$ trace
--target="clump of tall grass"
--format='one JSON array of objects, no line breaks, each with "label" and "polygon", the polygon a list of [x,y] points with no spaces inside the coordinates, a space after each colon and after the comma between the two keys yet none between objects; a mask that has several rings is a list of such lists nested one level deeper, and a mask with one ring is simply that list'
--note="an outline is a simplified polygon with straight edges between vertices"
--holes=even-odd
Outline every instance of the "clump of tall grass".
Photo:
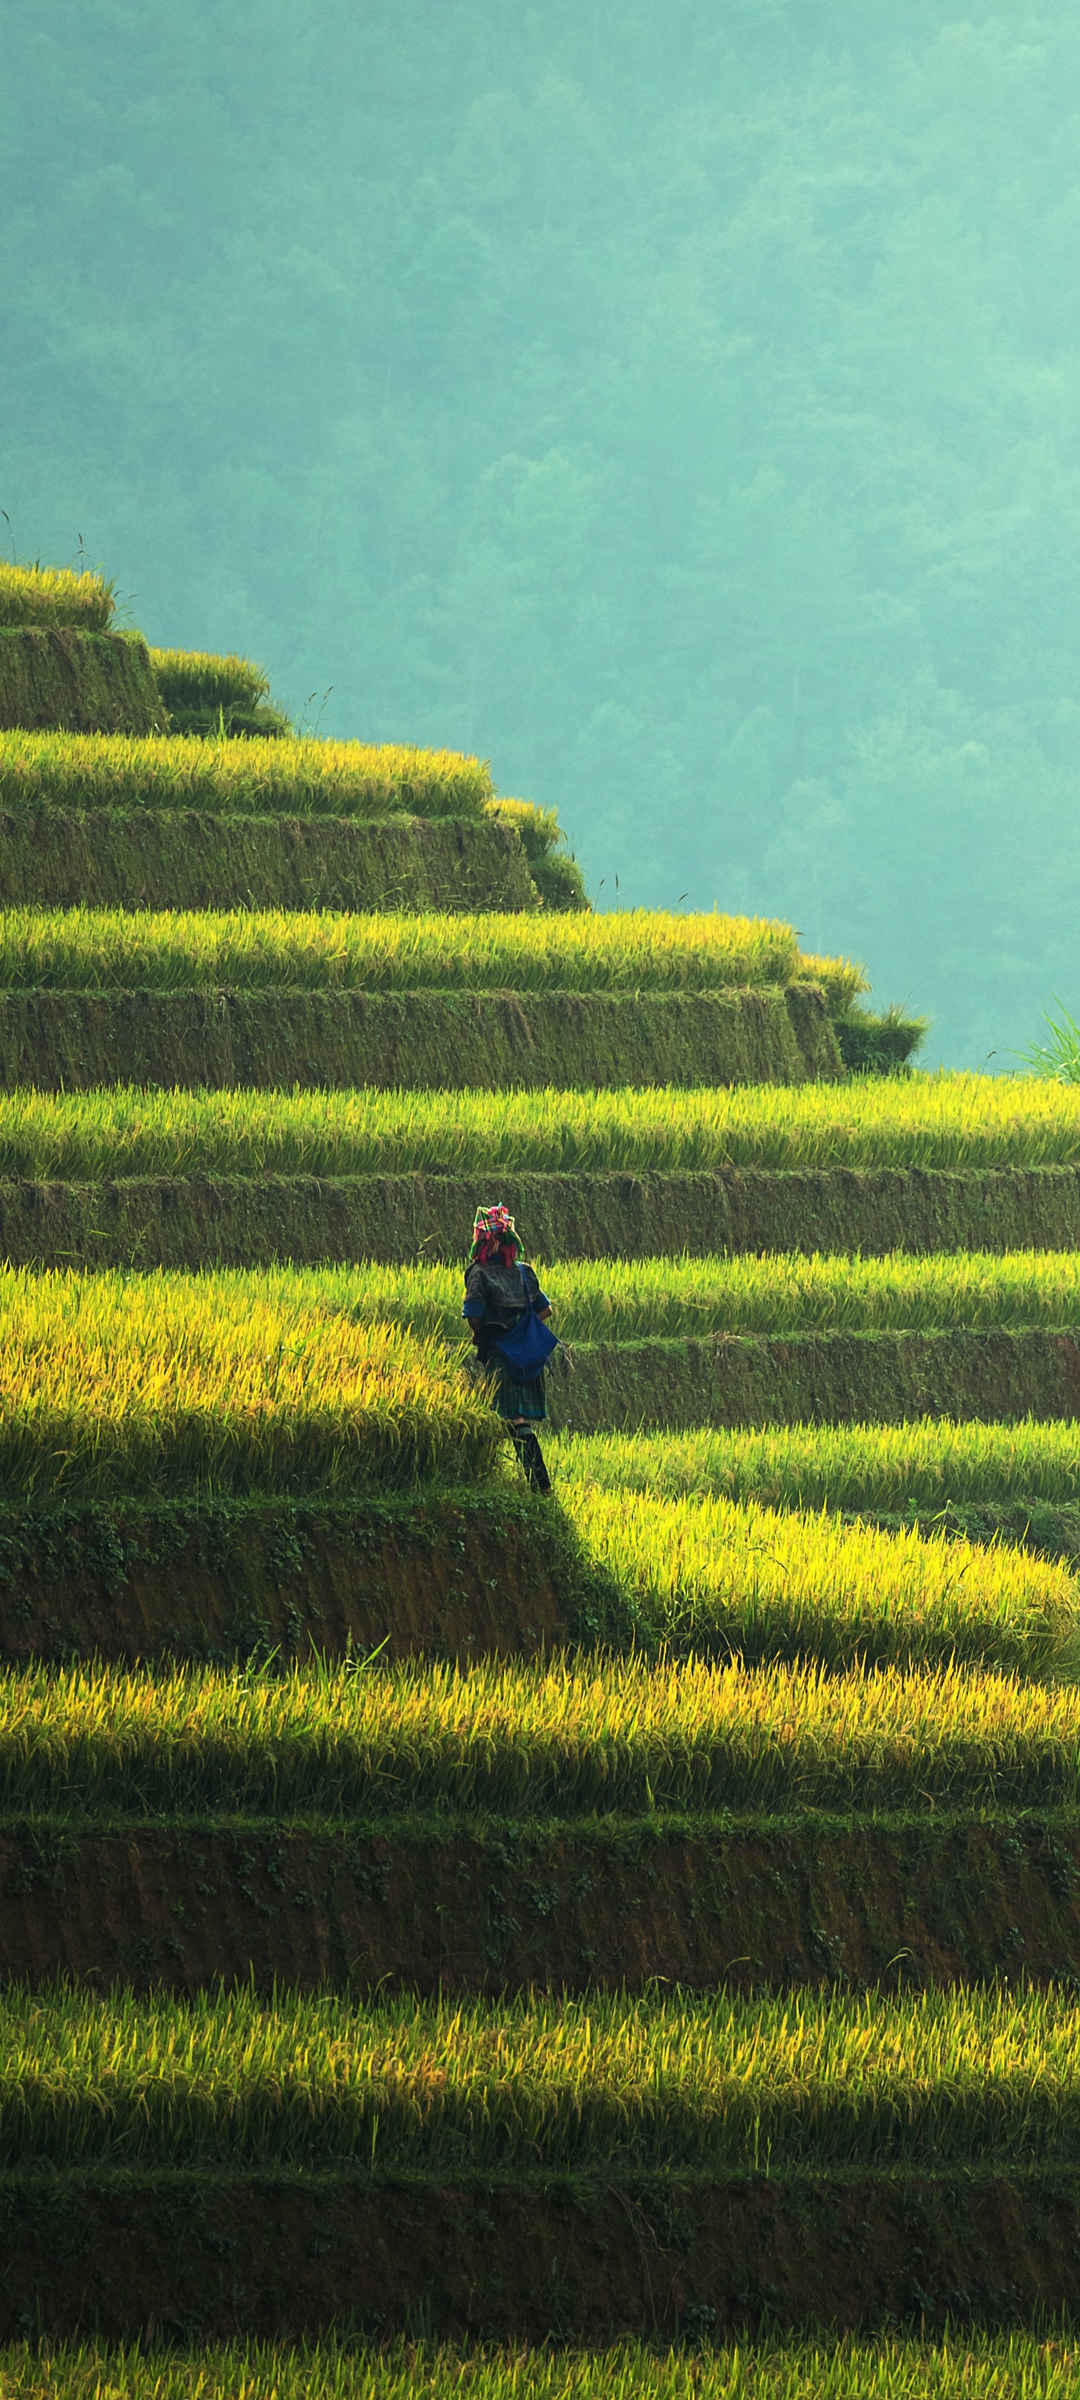
[{"label": "clump of tall grass", "polygon": [[1032,1169],[1080,1164],[1080,1091],[1039,1079],[940,1075],[909,1080],[692,1089],[512,1090],[191,1091],[116,1086],[81,1095],[16,1090],[0,1094],[0,1174],[44,1179],[187,1173],[352,1175],[406,1173],[501,1175],[530,1172],[714,1172],[720,1170]]},{"label": "clump of tall grass", "polygon": [[325,814],[382,817],[399,809],[420,816],[479,816],[492,793],[490,770],[478,760],[449,752],[297,738],[266,743],[178,734],[167,737],[0,731],[0,808],[29,811],[47,803],[75,810],[157,807],[306,816]]},{"label": "clump of tall grass", "polygon": [[1055,1004],[1060,1013],[1056,1018],[1048,1012],[1044,1019],[1048,1032],[1048,1039],[1016,1053],[1031,1075],[1066,1084],[1080,1084],[1080,1026],[1060,1001]]},{"label": "clump of tall grass", "polygon": [[0,563],[0,627],[11,628],[26,626],[69,627],[88,632],[105,630],[111,622],[114,606],[114,589],[98,572]]}]

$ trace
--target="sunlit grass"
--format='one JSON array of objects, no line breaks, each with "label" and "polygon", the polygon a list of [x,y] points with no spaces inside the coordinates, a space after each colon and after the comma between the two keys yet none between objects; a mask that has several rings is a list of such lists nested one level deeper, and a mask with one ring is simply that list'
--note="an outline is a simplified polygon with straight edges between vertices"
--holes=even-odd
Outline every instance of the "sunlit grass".
[{"label": "sunlit grass", "polygon": [[34,625],[75,628],[87,632],[102,631],[109,625],[113,610],[113,586],[97,573],[88,571],[0,563],[0,628]]},{"label": "sunlit grass", "polygon": [[58,732],[0,731],[0,807],[19,810],[50,803],[72,809],[170,807],[209,811],[240,810],[259,814],[380,816],[401,809],[423,816],[477,816],[493,792],[487,765],[459,754],[400,746],[285,738],[268,743],[187,735],[140,737]]},{"label": "sunlit grass", "polygon": [[465,1474],[488,1466],[496,1436],[491,1412],[440,1354],[402,1331],[309,1306],[293,1287],[155,1278],[97,1278],[0,1268],[0,1497],[100,1498],[119,1491],[276,1488],[339,1490],[378,1479],[398,1483],[440,1468]]},{"label": "sunlit grass", "polygon": [[602,2351],[515,2347],[461,2350],[400,2341],[378,2348],[338,2344],[208,2346],[194,2351],[23,2344],[0,2349],[0,2386],[9,2400],[247,2400],[1073,2400],[1080,2381],[1080,2351],[1070,2339],[1047,2340],[1025,2333],[994,2335],[968,2328],[938,2343],[886,2334],[875,2340],[817,2338],[795,2343],[767,2338],[699,2350],[693,2343],[668,2352],[628,2343]]},{"label": "sunlit grass", "polygon": [[1069,1504],[1080,1502],[1080,1448],[1075,1421],[1022,1420],[1008,1425],[926,1418],[900,1424],[793,1424],[744,1429],[634,1434],[559,1434],[551,1445],[561,1477],[675,1499],[688,1494],[709,1494],[781,1508],[937,1511],[950,1505]]},{"label": "sunlit grass", "polygon": [[224,912],[11,908],[0,914],[0,988],[96,989],[109,987],[170,988],[195,986],[387,989],[658,991],[788,982],[799,970],[795,938],[789,928],[764,920],[702,916],[483,913],[479,915],[307,912],[280,909]]},{"label": "sunlit grass", "polygon": [[1055,1990],[949,1990],[893,1999],[804,1993],[789,1997],[644,1998],[623,1993],[582,1998],[420,2003],[411,1995],[358,2005],[338,1994],[288,1995],[264,2006],[247,1989],[181,1999],[14,1989],[0,1994],[0,2132],[6,2169],[49,2164],[328,2167],[340,2162],[366,2178],[474,2174],[714,2172],[981,2164],[1072,2164],[1080,2131],[1080,2002]]},{"label": "sunlit grass", "polygon": [[9,1812],[134,1818],[216,1816],[377,1823],[407,1817],[503,1821],[789,1813],[1075,1808],[1080,1800],[1080,1689],[952,1665],[831,1673],[812,1665],[725,1666],[577,1652],[534,1663],[483,1660],[465,1667],[414,1661],[296,1666],[261,1672],[190,1665],[156,1672],[99,1665],[11,1668],[0,1679],[0,1807]]},{"label": "sunlit grass", "polygon": [[324,1175],[413,1172],[514,1176],[528,1172],[711,1172],[722,1168],[779,1170],[1036,1168],[1080,1163],[1080,1089],[1038,1079],[940,1076],[789,1086],[579,1091],[189,1091],[121,1086],[79,1095],[17,1091],[0,1095],[0,1173],[92,1179],[104,1175],[273,1172]]}]

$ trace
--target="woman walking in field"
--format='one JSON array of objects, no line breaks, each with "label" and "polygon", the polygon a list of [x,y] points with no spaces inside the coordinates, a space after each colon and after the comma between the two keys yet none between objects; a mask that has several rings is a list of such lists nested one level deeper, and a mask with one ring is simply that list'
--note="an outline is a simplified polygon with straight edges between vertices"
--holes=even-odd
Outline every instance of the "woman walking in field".
[{"label": "woman walking in field", "polygon": [[[554,1341],[544,1328],[552,1306],[532,1269],[521,1257],[522,1246],[511,1215],[503,1203],[476,1209],[472,1245],[465,1273],[464,1309],[480,1365],[494,1373],[492,1403],[507,1423],[530,1487],[542,1493],[551,1493],[550,1479],[534,1428],[547,1417],[542,1356],[537,1365],[533,1354],[553,1349]],[[513,1353],[516,1346],[518,1357],[504,1355],[503,1344]]]}]

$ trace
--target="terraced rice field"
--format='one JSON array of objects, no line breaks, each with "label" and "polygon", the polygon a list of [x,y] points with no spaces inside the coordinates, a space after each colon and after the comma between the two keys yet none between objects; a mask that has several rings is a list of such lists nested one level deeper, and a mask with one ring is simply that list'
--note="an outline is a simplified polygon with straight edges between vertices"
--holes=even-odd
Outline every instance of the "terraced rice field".
[{"label": "terraced rice field", "polygon": [[196,736],[144,737],[56,732],[11,731],[0,734],[0,809],[18,810],[57,806],[78,810],[154,807],[268,813],[384,816],[397,808],[428,816],[479,814],[493,793],[489,770],[473,758],[400,746],[298,739],[253,744],[245,739],[209,741]]},{"label": "terraced rice field", "polygon": [[[14,732],[0,736],[0,1256],[0,2336],[120,2344],[179,2331],[192,2354],[6,2350],[4,2389],[194,2391],[224,2370],[211,2342],[339,2336],[343,2350],[267,2352],[267,2388],[715,2392],[1053,2390],[1076,2364],[1031,2331],[1074,2303],[1080,2220],[1080,1497],[1074,1438],[1080,1371],[1080,1095],[1027,1078],[847,1076],[851,1056],[896,1060],[916,1030],[858,1014],[859,968],[801,952],[792,928],[760,919],[560,913],[538,905],[554,828],[494,795],[479,761],[354,744]],[[514,1206],[552,1292],[575,1371],[553,1386],[555,1501],[526,1492],[482,1385],[462,1372],[461,1261],[477,1199]],[[75,889],[152,907],[46,906],[66,852]],[[930,2342],[948,2320],[1025,2333],[955,2351]],[[30,631],[92,596],[42,584]],[[414,2327],[464,2349],[371,2352]],[[486,843],[501,882],[464,905]],[[783,2350],[777,2332],[818,2327],[822,2347]],[[0,618],[35,602],[0,574]],[[652,2350],[549,2352],[623,2337]]]},{"label": "terraced rice field", "polygon": [[873,1077],[845,1083],[581,1092],[552,1086],[487,1093],[415,1089],[279,1092],[133,1088],[115,1082],[86,1094],[19,1090],[0,1099],[0,1174],[34,1179],[269,1174],[344,1178],[385,1175],[660,1174],[764,1173],[1013,1172],[1023,1175],[1080,1165],[1080,1089],[1037,1080],[941,1074],[904,1081]]},{"label": "terraced rice field", "polygon": [[[220,912],[49,910],[11,908],[0,919],[0,989],[68,990],[217,988],[254,989],[680,991],[797,981],[801,963],[792,929],[766,920],[637,912],[617,917],[480,917],[306,914],[300,910]],[[834,1007],[844,1007],[865,984],[859,970],[843,961],[815,961],[815,979]]]},{"label": "terraced rice field", "polygon": [[738,2345],[702,2355],[625,2343],[603,2352],[462,2351],[401,2342],[373,2351],[332,2343],[289,2350],[266,2344],[218,2347],[191,2353],[112,2351],[97,2345],[60,2346],[44,2358],[27,2343],[0,2351],[0,2373],[12,2400],[102,2400],[106,2389],[110,2400],[206,2400],[209,2392],[234,2394],[242,2400],[331,2400],[459,2400],[630,2400],[1072,2400],[1078,2355],[1069,2341],[1020,2335],[992,2338],[970,2334],[939,2344],[892,2339],[879,2344],[767,2343],[754,2351]]}]

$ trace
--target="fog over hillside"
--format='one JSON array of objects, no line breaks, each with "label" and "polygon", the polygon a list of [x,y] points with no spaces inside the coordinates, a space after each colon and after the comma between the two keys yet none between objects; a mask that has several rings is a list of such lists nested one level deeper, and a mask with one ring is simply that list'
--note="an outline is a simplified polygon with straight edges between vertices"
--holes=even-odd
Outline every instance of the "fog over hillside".
[{"label": "fog over hillside", "polygon": [[1060,0],[991,0],[966,14],[934,0],[667,0],[594,1],[390,0],[138,0],[37,0],[4,23],[4,369],[0,494],[18,556],[70,560],[81,536],[151,640],[243,651],[265,661],[281,704],[318,731],[473,748],[491,759],[499,789],[558,806],[599,904],[701,905],[790,916],[808,949],[855,952],[870,963],[876,996],[934,1011],[928,1056],[973,1066],[1034,1038],[1054,993],[1079,1014],[1080,823],[1078,298],[1080,18]]}]

